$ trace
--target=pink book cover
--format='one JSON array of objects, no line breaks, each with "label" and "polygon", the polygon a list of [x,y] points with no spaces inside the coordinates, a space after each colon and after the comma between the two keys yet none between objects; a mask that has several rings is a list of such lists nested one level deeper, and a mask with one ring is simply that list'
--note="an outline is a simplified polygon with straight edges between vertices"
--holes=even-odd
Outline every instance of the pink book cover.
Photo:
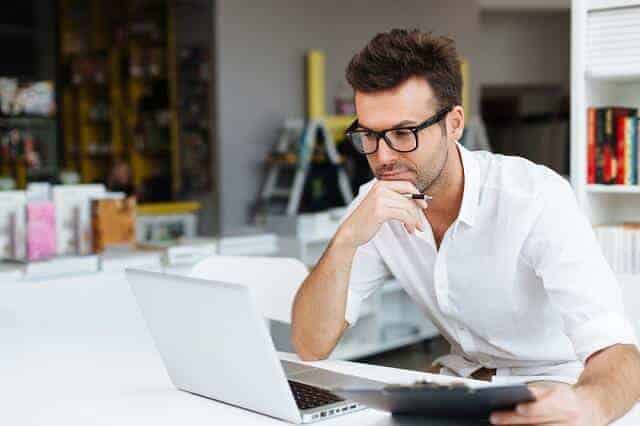
[{"label": "pink book cover", "polygon": [[47,260],[56,254],[56,241],[55,206],[53,202],[44,201],[42,202],[32,202],[27,205],[27,261]]}]

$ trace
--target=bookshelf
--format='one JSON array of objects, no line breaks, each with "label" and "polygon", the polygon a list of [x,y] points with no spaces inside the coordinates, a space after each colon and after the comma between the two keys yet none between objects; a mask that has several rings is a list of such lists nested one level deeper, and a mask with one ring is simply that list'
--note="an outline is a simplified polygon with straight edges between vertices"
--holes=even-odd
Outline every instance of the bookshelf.
[{"label": "bookshelf", "polygon": [[180,156],[179,125],[177,109],[177,57],[173,2],[147,0],[133,3],[121,2],[110,3],[104,0],[81,2],[73,0],[60,0],[58,13],[60,25],[60,66],[64,73],[61,109],[64,148],[65,168],[77,171],[83,183],[104,182],[112,166],[120,162],[129,163],[135,188],[143,187],[147,180],[157,175],[170,175],[168,192],[175,198],[181,187],[181,177],[179,172]]},{"label": "bookshelf", "polygon": [[571,182],[579,203],[593,225],[640,221],[640,185],[608,185],[587,183],[588,147],[588,123],[587,108],[617,106],[633,108],[640,108],[640,31],[637,26],[640,19],[640,0],[572,0],[571,77],[572,90],[571,111]]},{"label": "bookshelf", "polygon": [[640,186],[620,185],[601,185],[587,184],[587,108],[591,106],[598,107],[613,105],[640,108],[640,60],[632,61],[634,51],[640,52],[640,39],[631,37],[627,38],[623,47],[607,49],[608,44],[623,43],[614,38],[633,21],[640,16],[640,0],[596,0],[586,1],[572,0],[572,56],[571,73],[572,77],[571,172],[571,182],[580,204],[594,225],[598,224],[640,220]]}]

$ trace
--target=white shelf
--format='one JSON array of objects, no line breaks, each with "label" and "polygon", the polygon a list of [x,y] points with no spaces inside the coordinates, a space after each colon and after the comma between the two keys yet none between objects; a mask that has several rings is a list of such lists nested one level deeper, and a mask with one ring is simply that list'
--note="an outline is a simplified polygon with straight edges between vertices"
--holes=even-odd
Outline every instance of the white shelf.
[{"label": "white shelf", "polygon": [[640,6],[640,0],[590,0],[588,3],[587,9],[589,12],[594,11],[611,9],[622,8],[627,7]]},{"label": "white shelf", "polygon": [[631,65],[626,67],[620,66],[614,68],[604,67],[592,67],[585,72],[585,76],[589,79],[606,82],[621,83],[640,82],[640,65]]},{"label": "white shelf", "polygon": [[595,184],[591,184],[586,187],[587,192],[592,193],[597,193],[620,194],[640,194],[640,185],[607,185]]}]

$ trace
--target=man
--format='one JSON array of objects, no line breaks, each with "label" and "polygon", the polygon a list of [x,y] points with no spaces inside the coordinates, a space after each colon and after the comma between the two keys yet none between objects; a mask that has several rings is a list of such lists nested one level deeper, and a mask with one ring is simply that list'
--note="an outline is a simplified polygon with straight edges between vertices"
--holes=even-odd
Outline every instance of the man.
[{"label": "man", "polygon": [[[363,187],[322,258],[297,293],[293,308],[292,341],[301,359],[310,360],[326,358],[345,330],[356,322],[361,302],[388,277],[393,275],[451,345],[451,354],[437,360],[437,372],[489,380],[494,376],[522,376],[526,382],[539,382],[531,387],[537,401],[519,406],[512,412],[492,413],[491,421],[496,424],[546,424],[599,425],[609,423],[629,410],[640,396],[640,359],[632,329],[624,318],[619,288],[599,249],[591,227],[579,209],[569,184],[551,170],[519,158],[468,151],[458,144],[465,120],[460,98],[461,86],[460,62],[453,41],[417,31],[396,30],[378,35],[350,61],[346,75],[355,92],[357,120],[346,132],[357,150],[366,157],[376,178]],[[410,194],[427,194],[432,200],[412,199]]]}]

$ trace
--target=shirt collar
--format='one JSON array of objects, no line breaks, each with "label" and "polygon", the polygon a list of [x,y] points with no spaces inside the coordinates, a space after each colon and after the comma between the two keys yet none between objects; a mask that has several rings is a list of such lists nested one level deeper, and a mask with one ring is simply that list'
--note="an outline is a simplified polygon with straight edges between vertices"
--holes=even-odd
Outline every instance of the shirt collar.
[{"label": "shirt collar", "polygon": [[476,219],[478,209],[479,193],[479,166],[473,154],[457,142],[457,147],[460,155],[464,172],[464,182],[463,197],[458,219],[459,221],[463,222],[469,226],[474,226]]}]

